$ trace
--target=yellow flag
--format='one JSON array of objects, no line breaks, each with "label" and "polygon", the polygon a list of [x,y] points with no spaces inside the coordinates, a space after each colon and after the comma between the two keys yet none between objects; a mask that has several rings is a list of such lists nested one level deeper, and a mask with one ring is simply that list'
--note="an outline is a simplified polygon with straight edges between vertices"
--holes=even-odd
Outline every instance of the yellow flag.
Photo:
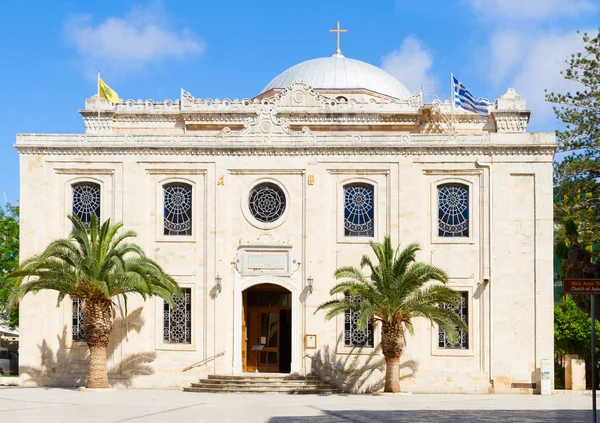
[{"label": "yellow flag", "polygon": [[121,101],[117,93],[111,88],[98,76],[98,88],[99,98],[103,98],[112,103],[117,103],[121,102]]}]

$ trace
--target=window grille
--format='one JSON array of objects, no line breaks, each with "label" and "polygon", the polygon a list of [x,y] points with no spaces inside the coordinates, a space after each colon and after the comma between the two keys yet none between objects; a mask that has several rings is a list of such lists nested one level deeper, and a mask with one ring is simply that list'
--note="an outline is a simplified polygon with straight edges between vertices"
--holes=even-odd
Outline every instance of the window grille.
[{"label": "window grille", "polygon": [[[370,348],[374,347],[374,335],[373,326],[371,320],[367,323],[366,331],[361,331],[358,327],[358,321],[361,313],[353,310],[346,310],[344,317],[344,345],[348,347],[366,347]],[[346,295],[346,299],[354,303],[357,303],[361,301],[359,297],[353,297],[349,295]]]},{"label": "window grille", "polygon": [[441,237],[469,237],[469,187],[463,184],[445,184],[438,187],[438,235]]},{"label": "window grille", "polygon": [[84,314],[82,308],[82,301],[78,298],[72,298],[72,341],[85,341],[85,335],[83,331],[83,326]]},{"label": "window grille", "polygon": [[163,186],[164,198],[164,235],[192,235],[192,189],[191,185],[182,183],[174,183]]},{"label": "window grille", "polygon": [[282,189],[277,185],[273,183],[261,183],[253,188],[250,193],[248,203],[249,209],[254,218],[261,222],[268,223],[277,221],[284,214],[286,207],[286,198]]},{"label": "window grille", "polygon": [[72,185],[72,213],[80,218],[84,226],[88,229],[93,215],[96,216],[97,220],[100,221],[101,197],[101,189],[99,184],[91,182],[83,182]]},{"label": "window grille", "polygon": [[164,302],[164,318],[163,341],[166,343],[174,343],[191,344],[191,288],[182,288],[182,293],[181,297],[176,297],[173,293],[173,298],[175,302],[175,307],[173,308],[166,302]]},{"label": "window grille", "polygon": [[[464,331],[457,327],[458,333],[457,343],[451,343],[442,329],[439,329],[439,348],[450,349],[468,349],[469,347],[468,330]],[[468,325],[468,292],[463,291],[460,298],[457,301],[455,305],[446,305],[444,307],[453,311],[462,318],[464,322]]]},{"label": "window grille", "polygon": [[374,189],[372,185],[366,184],[353,184],[344,186],[344,236],[357,236],[374,237]]}]

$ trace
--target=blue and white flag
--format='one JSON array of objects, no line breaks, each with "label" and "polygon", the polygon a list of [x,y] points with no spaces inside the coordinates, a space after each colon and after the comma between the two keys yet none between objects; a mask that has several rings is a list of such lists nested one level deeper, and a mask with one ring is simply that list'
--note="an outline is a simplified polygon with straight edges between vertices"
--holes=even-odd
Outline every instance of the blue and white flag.
[{"label": "blue and white flag", "polygon": [[481,115],[487,116],[490,103],[487,99],[483,98],[479,98],[475,99],[469,91],[452,75],[454,87],[454,104],[456,107],[460,107],[465,110],[477,113]]}]

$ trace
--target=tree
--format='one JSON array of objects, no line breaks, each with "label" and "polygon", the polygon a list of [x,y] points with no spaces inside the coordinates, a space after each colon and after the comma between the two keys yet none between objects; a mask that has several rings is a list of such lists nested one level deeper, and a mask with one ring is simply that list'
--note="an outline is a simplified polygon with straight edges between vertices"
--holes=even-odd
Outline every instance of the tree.
[{"label": "tree", "polygon": [[112,318],[115,307],[114,297],[123,296],[126,311],[128,295],[138,294],[144,299],[158,295],[174,307],[173,294],[180,294],[181,290],[173,278],[165,273],[158,264],[146,256],[139,245],[124,242],[137,235],[131,230],[118,235],[124,224],[118,223],[111,225],[109,219],[101,225],[93,215],[88,230],[78,216],[69,216],[74,228],[69,237],[51,242],[41,254],[25,260],[17,270],[7,276],[16,280],[15,289],[11,297],[11,303],[15,303],[29,293],[47,289],[58,291],[57,308],[67,295],[81,300],[84,313],[83,329],[90,354],[89,370],[86,386],[90,388],[108,388],[107,350],[112,330]]},{"label": "tree", "polygon": [[[554,305],[554,336],[555,350],[557,354],[562,355],[574,354],[585,360],[587,385],[591,387],[591,374],[592,370],[591,353],[591,319],[589,315],[580,309],[573,299],[565,295],[560,302]],[[600,339],[600,321],[596,320],[596,337]],[[600,357],[600,346],[596,345],[597,356]]]},{"label": "tree", "polygon": [[[427,318],[432,324],[437,323],[453,343],[457,340],[457,329],[467,330],[465,322],[453,311],[446,307],[454,306],[460,298],[460,294],[445,285],[448,278],[443,270],[432,265],[416,262],[415,255],[420,249],[418,244],[411,244],[401,251],[399,247],[395,249],[391,246],[390,238],[386,237],[383,243],[369,242],[377,260],[375,264],[366,254],[362,257],[359,268],[348,266],[338,268],[334,274],[335,278],[343,281],[336,284],[330,291],[330,295],[344,295],[320,305],[315,312],[326,310],[325,320],[328,320],[348,310],[359,312],[358,329],[365,330],[368,322],[381,323],[381,340],[382,352],[386,361],[385,392],[400,392],[399,365],[406,341],[406,332],[413,333],[413,319],[419,317]],[[366,266],[370,271],[370,276],[365,276],[361,270]],[[360,301],[354,301],[347,296],[360,298]],[[429,281],[436,281],[442,284],[428,284]]]},{"label": "tree", "polygon": [[567,80],[572,81],[578,85],[577,91],[564,93],[546,93],[546,100],[555,104],[554,109],[556,116],[565,123],[565,129],[557,131],[558,151],[570,153],[561,160],[555,162],[554,167],[555,201],[555,221],[561,223],[571,218],[578,222],[581,241],[586,245],[600,243],[600,185],[598,181],[600,177],[600,96],[600,29],[597,35],[582,34],[583,50],[572,55],[565,63],[567,67],[561,72]]},{"label": "tree", "polygon": [[0,207],[0,321],[3,321],[11,327],[18,326],[18,307],[9,308],[8,303],[9,297],[13,290],[14,282],[5,276],[18,267],[19,259],[19,207],[7,203],[4,208]]}]

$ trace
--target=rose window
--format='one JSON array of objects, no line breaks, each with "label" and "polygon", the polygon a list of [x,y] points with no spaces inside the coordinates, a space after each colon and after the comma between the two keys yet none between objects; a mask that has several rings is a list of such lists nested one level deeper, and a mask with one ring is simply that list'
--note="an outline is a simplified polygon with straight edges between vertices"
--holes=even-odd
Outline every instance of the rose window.
[{"label": "rose window", "polygon": [[248,205],[250,212],[254,218],[261,222],[268,223],[278,220],[283,214],[286,208],[286,198],[284,192],[278,185],[271,183],[261,183],[252,189],[249,196]]}]

